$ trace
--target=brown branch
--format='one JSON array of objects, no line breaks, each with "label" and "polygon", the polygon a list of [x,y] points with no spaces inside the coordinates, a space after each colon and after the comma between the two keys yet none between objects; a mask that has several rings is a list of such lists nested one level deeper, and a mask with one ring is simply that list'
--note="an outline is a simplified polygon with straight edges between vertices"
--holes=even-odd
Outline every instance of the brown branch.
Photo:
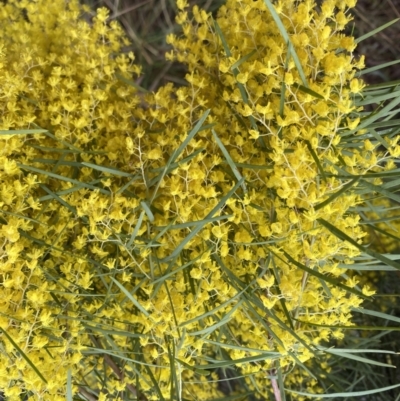
[{"label": "brown branch", "polygon": [[277,379],[273,379],[272,377],[271,382],[272,386],[274,395],[276,401],[281,401],[281,395],[279,387],[277,381]]},{"label": "brown branch", "polygon": [[90,393],[84,388],[83,387],[79,387],[79,393],[80,393],[89,401],[98,401],[98,399]]},{"label": "brown branch", "polygon": [[[104,354],[103,358],[107,365],[110,366],[114,373],[121,382],[124,378],[124,372],[119,369],[119,368],[109,355],[105,354]],[[135,387],[131,384],[126,384],[126,388],[136,397],[137,397],[137,391]],[[96,347],[100,349],[103,349],[100,343],[93,335],[89,335],[90,338]],[[146,397],[143,394],[143,401],[148,401]]]}]

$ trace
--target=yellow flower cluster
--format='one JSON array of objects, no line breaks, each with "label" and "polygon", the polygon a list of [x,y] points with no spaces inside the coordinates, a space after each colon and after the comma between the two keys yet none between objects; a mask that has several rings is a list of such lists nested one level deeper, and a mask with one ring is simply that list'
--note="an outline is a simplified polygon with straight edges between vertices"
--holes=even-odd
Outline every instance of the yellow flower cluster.
[{"label": "yellow flower cluster", "polygon": [[350,309],[363,301],[349,283],[341,284],[339,261],[349,261],[359,253],[356,247],[339,239],[328,229],[329,223],[360,243],[363,236],[357,217],[347,211],[362,200],[348,190],[334,197],[348,182],[336,177],[338,167],[358,175],[376,167],[376,155],[369,150],[347,154],[340,152],[341,133],[355,129],[359,121],[350,116],[354,109],[352,98],[364,85],[353,76],[364,63],[353,59],[354,39],[341,33],[349,18],[347,10],[355,5],[353,0],[326,0],[318,12],[313,1],[280,0],[272,9],[263,0],[228,0],[215,21],[204,10],[185,11],[186,1],[178,1],[183,38],[168,37],[174,48],[167,56],[188,64],[187,87],[175,88],[171,83],[150,94],[142,94],[133,81],[141,73],[132,54],[121,53],[127,43],[119,24],[107,21],[107,11],[100,8],[92,22],[86,22],[79,1],[11,0],[1,5],[0,116],[1,257],[0,266],[0,387],[10,401],[18,400],[20,392],[29,392],[35,400],[64,400],[68,373],[73,379],[72,391],[84,394],[90,389],[100,399],[122,399],[126,391],[148,400],[169,399],[174,390],[185,399],[213,399],[224,395],[217,384],[218,375],[202,376],[224,359],[235,360],[250,389],[263,396],[270,387],[269,377],[278,362],[284,370],[309,360],[316,344],[343,334],[337,330],[320,330],[311,324],[350,325]]}]

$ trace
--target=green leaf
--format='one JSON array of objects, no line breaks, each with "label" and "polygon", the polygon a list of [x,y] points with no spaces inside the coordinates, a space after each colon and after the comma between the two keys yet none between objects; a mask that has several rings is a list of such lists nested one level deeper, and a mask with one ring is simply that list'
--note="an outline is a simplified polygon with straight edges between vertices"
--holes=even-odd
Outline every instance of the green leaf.
[{"label": "green leaf", "polygon": [[362,308],[352,308],[352,311],[355,312],[376,317],[395,322],[400,323],[400,318],[399,318],[395,316],[380,312],[372,310],[370,310]]},{"label": "green leaf", "polygon": [[316,211],[329,204],[343,193],[347,191],[354,185],[359,181],[360,177],[355,177],[357,178],[352,179],[349,183],[345,184],[341,189],[331,195],[324,201],[314,206],[314,210]]},{"label": "green leaf", "polygon": [[46,192],[55,200],[65,207],[74,215],[78,214],[75,207],[70,205],[56,194],[49,189],[46,185],[40,184],[38,185]]},{"label": "green leaf", "polygon": [[7,338],[11,343],[14,347],[26,361],[32,368],[35,372],[41,379],[43,382],[47,384],[48,383],[47,381],[33,363],[29,358],[22,350],[14,341],[10,335],[1,327],[0,328],[0,329]]},{"label": "green leaf", "polygon": [[213,325],[197,331],[186,333],[189,335],[200,335],[204,334],[209,335],[219,327],[220,327],[227,324],[231,319],[231,317],[238,308],[242,305],[242,301],[240,301],[227,313],[225,314],[221,320]]},{"label": "green leaf", "polygon": [[43,174],[56,179],[59,180],[69,182],[76,185],[81,188],[88,188],[93,190],[97,190],[102,193],[110,196],[110,192],[102,188],[96,187],[90,184],[81,182],[77,180],[57,174],[40,169],[33,167],[21,164],[16,164],[22,169],[35,172],[41,174]]},{"label": "green leaf", "polygon": [[386,367],[395,368],[395,366],[389,364],[383,363],[370,359],[363,357],[362,357],[355,355],[350,354],[352,353],[343,352],[333,349],[326,349],[325,352],[330,354],[339,356],[340,357],[358,361],[364,363],[371,364],[373,365]]},{"label": "green leaf", "polygon": [[286,44],[291,44],[291,53],[297,69],[304,86],[308,88],[308,84],[302,67],[299,59],[292,44],[291,43],[290,38],[279,16],[270,0],[264,0],[264,2],[276,24]]},{"label": "green leaf", "polygon": [[228,57],[231,57],[231,53],[227,42],[218,23],[215,19],[213,19],[214,27],[221,41],[225,52]]},{"label": "green leaf", "polygon": [[106,173],[118,176],[128,177],[132,177],[132,174],[112,168],[98,165],[91,163],[86,162],[82,162],[81,164],[87,167]]},{"label": "green leaf", "polygon": [[219,310],[224,308],[242,295],[244,291],[240,291],[242,292],[239,292],[233,297],[221,304],[217,306],[211,310],[204,313],[180,324],[179,326],[182,327],[186,325],[200,320],[209,316],[214,316]]},{"label": "green leaf", "polygon": [[321,164],[316,153],[315,152],[310,143],[307,139],[305,142],[308,149],[311,154],[312,157],[315,162],[322,177],[325,182],[326,180],[326,176]]},{"label": "green leaf", "polygon": [[323,219],[319,218],[317,220],[320,224],[324,226],[331,232],[336,236],[342,240],[346,241],[350,243],[359,249],[363,252],[388,265],[400,270],[400,264],[374,251],[359,244],[345,233],[338,229],[328,222]]},{"label": "green leaf", "polygon": [[[213,345],[223,348],[241,350],[249,352],[255,352],[264,353],[265,355],[265,351],[260,349],[252,348],[245,347],[241,345],[237,345],[225,343],[220,342],[211,340],[205,337],[204,341]],[[280,357],[282,355],[278,352],[270,351],[272,352],[267,352],[272,356]]]},{"label": "green leaf", "polygon": [[[212,129],[212,133],[227,162],[228,164],[231,168],[233,173],[239,182],[241,180],[245,181],[244,180],[237,167],[231,157],[229,153],[217,135],[214,129]],[[244,182],[243,183],[243,191],[247,193],[247,189]]]},{"label": "green leaf", "polygon": [[372,67],[358,71],[355,75],[357,77],[359,77],[366,74],[383,69],[390,66],[400,63],[400,60],[396,60],[394,61],[388,62]]},{"label": "green leaf", "polygon": [[366,39],[370,37],[375,35],[385,29],[389,27],[400,20],[399,18],[397,18],[385,24],[384,24],[377,28],[363,35],[355,40],[356,45],[357,44]]},{"label": "green leaf", "polygon": [[286,401],[285,391],[284,380],[282,372],[282,369],[280,365],[279,361],[278,359],[275,363],[278,376],[278,384],[280,392],[281,401]]},{"label": "green leaf", "polygon": [[262,354],[254,356],[233,360],[229,360],[218,362],[206,365],[194,365],[193,368],[200,369],[215,369],[223,367],[230,367],[233,365],[244,363],[262,361],[268,360],[276,358],[276,355],[271,355],[271,353],[262,353]]},{"label": "green leaf", "polygon": [[209,212],[205,219],[202,220],[202,224],[200,224],[196,227],[193,230],[175,249],[171,254],[159,261],[163,263],[171,260],[177,257],[188,242],[197,235],[206,224],[210,223],[210,220],[213,216],[237,190],[239,186],[241,186],[244,180],[240,179],[236,184],[225,196],[221,198],[217,205]]},{"label": "green leaf", "polygon": [[127,248],[130,249],[137,235],[142,224],[145,213],[145,211],[143,210],[140,215],[135,227],[131,235],[131,237],[127,245]]},{"label": "green leaf", "polygon": [[235,163],[236,167],[239,167],[244,169],[261,170],[272,170],[274,167],[271,165],[265,166],[267,165],[255,165],[243,163]]},{"label": "green leaf", "polygon": [[[184,223],[177,224],[173,225],[173,224],[166,226],[153,226],[153,229],[160,229],[165,230],[163,229],[168,228],[168,230],[181,229],[187,228],[203,224],[203,220],[200,220],[196,221],[191,221]],[[208,222],[213,222],[225,220],[230,218],[234,216],[235,215],[221,215],[223,216],[218,216],[210,218]]]},{"label": "green leaf", "polygon": [[126,288],[113,277],[110,277],[110,278],[121,290],[126,296],[136,307],[138,309],[147,317],[148,317],[149,319],[150,315],[140,304]]},{"label": "green leaf", "polygon": [[178,148],[171,155],[158,179],[157,185],[149,202],[151,205],[155,198],[162,181],[168,170],[171,164],[174,163],[177,158],[182,152],[197,133],[200,131],[203,124],[210,112],[210,109],[208,109],[197,122],[194,128],[190,131],[188,135]]},{"label": "green leaf", "polygon": [[289,255],[286,251],[282,250],[283,253],[290,262],[294,264],[301,269],[314,276],[331,284],[343,289],[348,292],[352,293],[362,298],[366,298],[367,297],[360,292],[343,284],[338,280],[331,277],[323,274],[304,265],[297,261]]},{"label": "green leaf", "polygon": [[231,69],[232,71],[237,70],[240,65],[249,59],[256,53],[256,49],[252,50],[252,51],[241,58],[231,66]]},{"label": "green leaf", "polygon": [[373,331],[384,331],[388,332],[393,331],[400,331],[400,327],[384,326],[378,326],[356,325],[345,326],[341,325],[337,325],[319,324],[311,322],[304,321],[299,319],[294,319],[296,320],[300,323],[311,326],[318,327],[324,327],[333,329],[348,330],[352,330]]},{"label": "green leaf", "polygon": [[[372,123],[381,118],[382,118],[386,117],[389,112],[400,103],[400,96],[390,101],[386,106],[382,107],[379,111],[374,113],[370,113],[367,118],[364,119],[355,129],[346,131],[342,134],[340,135],[346,136],[354,134],[356,132],[361,130],[365,128],[370,128]],[[378,123],[381,124],[383,123]]]},{"label": "green leaf", "polygon": [[207,371],[209,370],[200,369],[191,365],[190,365],[183,361],[177,358],[175,358],[175,360],[190,370],[193,371],[198,374],[202,376],[206,376],[210,375],[211,372]]},{"label": "green leaf", "polygon": [[225,397],[209,400],[212,401],[234,401],[240,399],[240,401],[250,400],[251,399],[250,396],[251,396],[255,393],[254,392],[250,392],[242,393],[242,392],[240,393],[235,395],[227,396],[223,396]]},{"label": "green leaf", "polygon": [[296,83],[295,82],[292,86],[301,91],[302,92],[306,93],[316,98],[324,100],[325,99],[324,96],[323,96],[307,87],[304,86]]},{"label": "green leaf", "polygon": [[385,187],[390,187],[392,183],[387,183],[383,185],[378,186],[373,184],[366,181],[362,183],[370,190],[367,192],[377,192],[383,195],[388,198],[392,199],[396,202],[400,202],[400,196],[395,194],[391,191],[386,190]]},{"label": "green leaf", "polygon": [[150,222],[154,222],[154,216],[152,212],[149,207],[145,201],[141,201],[140,204],[144,210],[146,214],[150,221]]},{"label": "green leaf", "polygon": [[377,389],[371,390],[352,392],[337,393],[325,394],[317,394],[301,392],[293,390],[286,388],[286,391],[292,392],[292,393],[304,396],[311,398],[335,398],[340,397],[344,398],[353,397],[365,396],[373,394],[391,390],[395,388],[400,387],[400,384],[395,384],[397,385],[394,385]]},{"label": "green leaf", "polygon": [[66,397],[67,401],[71,401],[73,400],[72,383],[72,375],[71,368],[69,368],[67,372],[67,388]]},{"label": "green leaf", "polygon": [[49,131],[45,129],[22,129],[20,130],[0,130],[0,135],[16,135],[35,134],[46,133]]}]

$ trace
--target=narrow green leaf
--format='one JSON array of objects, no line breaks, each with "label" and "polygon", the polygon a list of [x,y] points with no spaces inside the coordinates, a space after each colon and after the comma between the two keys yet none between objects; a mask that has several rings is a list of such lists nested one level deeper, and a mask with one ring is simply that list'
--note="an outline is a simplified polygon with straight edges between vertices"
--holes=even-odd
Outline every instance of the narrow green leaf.
[{"label": "narrow green leaf", "polygon": [[209,316],[214,316],[219,310],[224,308],[228,305],[234,301],[242,295],[244,291],[240,291],[242,292],[239,292],[233,297],[223,303],[208,311],[202,314],[180,324],[179,326],[182,327],[184,326],[200,320]]},{"label": "narrow green leaf", "polygon": [[214,27],[222,43],[225,52],[228,57],[231,57],[231,53],[228,45],[225,38],[219,25],[215,19],[213,19]]},{"label": "narrow green leaf", "polygon": [[[193,264],[204,255],[202,253],[195,258],[191,260],[187,263],[179,267],[174,270],[171,270],[174,265],[172,263],[163,276],[160,277],[153,281],[152,280],[152,284],[157,284],[161,282],[165,282],[168,279],[170,279],[175,275],[181,271],[189,267]],[[206,252],[210,249],[208,248],[207,248],[205,252]],[[188,324],[186,323],[182,323],[181,326],[185,324]]]},{"label": "narrow green leaf", "polygon": [[209,219],[212,218],[215,213],[225,204],[226,200],[230,198],[242,184],[244,180],[240,179],[236,184],[225,196],[221,198],[217,205],[211,210],[203,221],[203,224],[200,224],[196,227],[193,230],[177,247],[171,254],[160,261],[164,263],[173,259],[178,256],[187,243],[199,233],[204,226],[210,222]]},{"label": "narrow green leaf", "polygon": [[186,333],[189,335],[202,335],[204,334],[209,335],[219,327],[220,327],[227,324],[231,319],[231,317],[237,309],[241,306],[242,302],[243,301],[239,301],[221,320],[213,325],[197,331]]},{"label": "narrow green leaf", "polygon": [[45,129],[21,129],[19,130],[0,130],[0,135],[19,135],[32,134],[36,134],[45,133],[49,131]]},{"label": "narrow green leaf", "polygon": [[140,215],[135,227],[131,235],[131,237],[127,245],[127,248],[130,249],[137,235],[142,224],[143,219],[145,214],[145,211],[143,210]]},{"label": "narrow green leaf", "polygon": [[293,84],[294,87],[302,92],[306,93],[316,98],[324,100],[325,99],[323,96],[307,87],[304,86],[296,83]]},{"label": "narrow green leaf", "polygon": [[[386,148],[384,149],[389,149],[390,147],[389,143],[387,142],[383,136],[378,134],[375,130],[368,127],[369,132],[373,135],[378,142],[384,147]],[[389,171],[392,172],[393,172],[393,170]]]},{"label": "narrow green leaf", "polygon": [[[220,38],[224,48],[225,52],[228,57],[231,57],[231,53],[227,42],[217,22],[218,21],[213,20],[216,32]],[[245,86],[239,82],[237,82],[237,86],[240,92],[242,99],[245,104],[249,104],[247,93]],[[248,129],[242,118],[238,113],[233,110],[232,106],[231,106],[228,101],[227,105],[232,111],[235,116],[243,126],[245,130]],[[247,118],[249,118],[252,129],[258,132],[258,127],[255,118],[251,115]],[[259,136],[258,140],[262,148],[266,148],[263,138]],[[234,68],[233,71],[235,77],[238,75],[239,71],[237,68]]]},{"label": "narrow green leaf", "polygon": [[308,140],[305,141],[305,142],[308,149],[311,154],[312,157],[315,162],[320,173],[324,181],[327,181],[326,176],[322,166],[319,160],[317,155]]},{"label": "narrow green leaf", "polygon": [[[54,193],[58,196],[62,196],[74,192],[78,191],[83,188],[80,186],[76,186]],[[39,202],[43,202],[44,201],[53,199],[53,196],[51,195],[46,195],[39,198],[38,199]],[[89,182],[89,184],[94,186],[96,184],[101,182],[101,180],[99,179],[97,180],[96,180]]]},{"label": "narrow green leaf", "polygon": [[369,94],[369,92],[374,92],[374,91],[382,89],[382,90],[386,90],[390,88],[396,87],[396,86],[400,85],[400,80],[392,80],[394,81],[384,82],[379,84],[375,84],[369,85],[365,88],[364,88],[363,92],[365,92]]},{"label": "narrow green leaf", "polygon": [[357,178],[352,179],[349,183],[345,184],[342,188],[331,195],[324,201],[314,206],[314,210],[316,211],[331,203],[334,200],[347,191],[359,181],[360,177],[355,177]]},{"label": "narrow green leaf", "polygon": [[[204,341],[213,345],[223,348],[241,350],[249,352],[255,352],[264,353],[265,355],[265,351],[259,349],[253,348],[243,347],[245,346],[239,345],[229,344],[211,340],[205,337]],[[281,353],[272,351],[267,353],[271,355],[272,356],[274,356],[279,357]]]},{"label": "narrow green leaf", "polygon": [[[359,131],[365,128],[370,128],[373,123],[377,120],[384,117],[395,107],[399,104],[400,104],[400,95],[399,97],[394,99],[385,106],[378,111],[379,112],[369,114],[368,117],[363,120],[362,121],[355,129],[351,130],[345,131],[343,135],[345,136],[347,135],[351,135],[358,131]],[[382,123],[378,123],[378,126],[381,126]]]},{"label": "narrow green leaf", "polygon": [[290,262],[294,264],[301,269],[312,275],[338,287],[343,289],[348,292],[352,293],[362,298],[366,298],[367,297],[360,292],[353,288],[351,288],[343,284],[338,280],[331,277],[323,274],[304,265],[297,261],[289,255],[286,251],[282,250],[283,253]]},{"label": "narrow green leaf", "polygon": [[39,371],[33,363],[29,358],[22,350],[14,341],[10,335],[1,327],[0,328],[0,329],[7,338],[11,343],[14,347],[21,355],[32,368],[35,372],[41,379],[43,382],[47,384],[48,383],[47,381]]},{"label": "narrow green leaf", "polygon": [[[10,212],[3,210],[0,209],[0,213],[2,213],[6,215],[10,215],[15,217],[27,220],[39,225],[46,226],[48,225],[38,220],[22,215],[16,213]],[[4,223],[1,224],[6,224],[6,222],[4,219]]]},{"label": "narrow green leaf", "polygon": [[47,136],[51,138],[59,144],[62,144],[68,148],[71,149],[80,153],[83,151],[70,143],[60,138],[58,138],[53,134],[49,131],[47,130],[45,134]]},{"label": "narrow green leaf", "polygon": [[227,396],[223,396],[225,397],[209,400],[212,401],[234,401],[240,399],[240,401],[243,401],[252,399],[251,396],[254,395],[254,392],[250,392],[242,393],[242,392],[240,393],[235,395]]},{"label": "narrow green leaf", "polygon": [[396,60],[394,61],[388,62],[380,64],[376,66],[361,70],[356,73],[356,77],[359,77],[363,75],[368,74],[372,72],[380,70],[393,65],[400,63],[400,60]]},{"label": "narrow green leaf", "polygon": [[349,354],[358,353],[367,353],[386,354],[391,354],[396,355],[397,353],[393,351],[382,350],[372,349],[358,349],[360,348],[353,349],[339,348],[319,347],[317,348],[323,351],[335,350],[333,351],[337,352],[336,351],[343,353],[351,353]]},{"label": "narrow green leaf", "polygon": [[399,201],[400,203],[400,196],[392,192],[385,189],[390,183],[386,183],[385,185],[375,185],[364,180],[363,184],[370,190],[367,192],[377,192],[383,195],[388,198],[393,200],[398,203]]},{"label": "narrow green leaf", "polygon": [[357,44],[366,39],[370,37],[375,35],[385,29],[389,27],[400,20],[399,18],[397,18],[385,24],[384,24],[377,28],[363,35],[355,40],[356,45]]},{"label": "narrow green leaf", "polygon": [[[189,222],[172,225],[173,224],[166,226],[153,226],[153,229],[160,229],[165,230],[163,229],[168,228],[168,232],[169,230],[182,229],[204,224],[203,223],[203,220],[200,220],[196,221],[191,221]],[[221,215],[223,216],[218,216],[210,218],[209,221],[210,223],[213,222],[229,219],[235,215]]]},{"label": "narrow green leaf", "polygon": [[73,400],[72,383],[72,375],[71,368],[69,368],[67,372],[67,388],[66,397],[67,401],[71,401]]},{"label": "narrow green leaf", "polygon": [[237,69],[243,63],[249,59],[256,53],[256,49],[252,50],[252,51],[241,58],[231,66],[231,70],[233,71]]},{"label": "narrow green leaf", "polygon": [[376,311],[366,309],[362,308],[352,308],[353,313],[354,312],[357,312],[363,314],[372,316],[395,322],[400,323],[400,318],[384,313]]},{"label": "narrow green leaf", "polygon": [[291,43],[290,38],[278,14],[275,9],[275,8],[270,0],[264,0],[265,5],[266,5],[280,32],[286,44],[290,43],[292,48],[291,50],[292,56],[299,74],[304,86],[308,88],[308,83],[299,59],[292,44]]},{"label": "narrow green leaf", "polygon": [[356,325],[345,326],[341,325],[336,325],[320,324],[299,320],[301,319],[294,319],[296,320],[300,323],[311,326],[318,327],[324,327],[333,329],[348,330],[352,330],[373,331],[384,331],[388,332],[393,331],[400,331],[400,327],[384,326],[378,326]]},{"label": "narrow green leaf", "polygon": [[40,169],[33,167],[21,164],[16,164],[22,169],[37,172],[35,173],[43,174],[56,179],[59,180],[69,182],[73,184],[77,185],[81,188],[88,188],[93,190],[97,190],[102,193],[110,196],[110,192],[102,188],[96,187],[90,184],[86,183],[67,177]]},{"label": "narrow green leaf", "polygon": [[128,177],[132,177],[132,174],[112,168],[108,167],[101,166],[91,163],[86,162],[82,162],[81,164],[87,167],[106,173],[118,176]]},{"label": "narrow green leaf", "polygon": [[200,369],[197,367],[192,366],[181,360],[177,358],[175,358],[175,360],[190,370],[202,376],[207,376],[211,374],[208,370]]},{"label": "narrow green leaf", "polygon": [[46,192],[55,200],[68,209],[74,215],[78,214],[75,207],[70,205],[56,194],[49,189],[46,185],[40,184],[38,185]]},{"label": "narrow green leaf", "polygon": [[357,107],[358,106],[363,106],[371,104],[378,104],[384,101],[398,97],[400,95],[400,91],[392,91],[392,92],[378,96],[368,96],[362,100],[356,102]]},{"label": "narrow green leaf", "polygon": [[280,393],[281,399],[281,401],[286,401],[285,390],[284,381],[282,371],[280,364],[278,359],[275,363],[277,365],[276,368],[278,375],[278,385]]},{"label": "narrow green leaf", "polygon": [[386,367],[395,368],[395,366],[389,364],[383,363],[370,359],[351,354],[352,353],[341,352],[337,350],[333,349],[326,349],[325,352],[330,354],[339,356],[340,357],[358,361],[364,363],[371,364],[373,365]]},{"label": "narrow green leaf", "polygon": [[[239,182],[241,180],[245,181],[244,180],[237,167],[231,157],[229,153],[216,133],[214,129],[212,129],[212,133],[227,162],[228,164],[231,168],[233,173]],[[247,193],[247,189],[244,182],[243,184],[243,191]]]},{"label": "narrow green leaf", "polygon": [[133,177],[132,176],[131,180],[130,180],[120,188],[118,190],[116,193],[117,194],[122,193],[135,181],[142,178],[141,176],[137,175]]},{"label": "narrow green leaf", "polygon": [[259,355],[233,360],[228,360],[214,363],[206,365],[194,365],[193,367],[197,369],[215,369],[223,367],[230,367],[233,365],[244,363],[261,361],[268,360],[276,358],[276,355],[272,355],[269,353],[264,353]]},{"label": "narrow green leaf", "polygon": [[359,249],[363,252],[388,265],[400,270],[400,264],[395,261],[388,258],[379,253],[374,251],[359,244],[345,233],[338,229],[328,222],[323,219],[319,218],[317,220],[320,224],[324,226],[333,234],[339,238],[350,243]]},{"label": "narrow green leaf", "polygon": [[136,307],[138,309],[147,317],[149,318],[150,316],[149,314],[140,304],[126,288],[113,277],[110,277],[110,278],[121,290],[126,296]]},{"label": "narrow green leaf", "polygon": [[172,154],[166,164],[163,171],[160,175],[155,189],[151,198],[149,202],[150,206],[154,200],[162,181],[168,170],[170,166],[177,158],[182,152],[193,138],[200,130],[204,122],[210,113],[210,109],[208,109],[197,122],[194,128],[190,131],[188,135],[178,148]]},{"label": "narrow green leaf", "polygon": [[152,212],[149,207],[145,201],[141,201],[140,204],[144,210],[146,214],[150,221],[150,222],[154,222],[154,216]]},{"label": "narrow green leaf", "polygon": [[292,392],[292,393],[304,396],[311,398],[329,398],[333,399],[339,397],[345,398],[354,397],[365,396],[373,394],[391,390],[395,388],[400,387],[400,384],[395,384],[397,385],[394,385],[377,389],[371,390],[352,392],[339,393],[323,394],[317,394],[301,392],[293,390],[286,388],[286,391]]}]

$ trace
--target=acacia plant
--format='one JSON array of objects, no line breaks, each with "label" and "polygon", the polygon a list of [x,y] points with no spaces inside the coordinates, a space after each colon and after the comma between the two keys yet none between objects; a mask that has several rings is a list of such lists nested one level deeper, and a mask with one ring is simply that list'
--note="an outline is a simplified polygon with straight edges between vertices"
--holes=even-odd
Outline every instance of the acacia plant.
[{"label": "acacia plant", "polygon": [[[187,64],[186,86],[168,84],[150,93],[135,83],[141,72],[133,54],[122,51],[129,42],[117,21],[108,22],[108,9],[100,8],[92,21],[83,18],[88,9],[75,0],[9,0],[0,6],[1,36],[0,69],[0,189],[1,193],[0,332],[0,387],[7,400],[185,400],[306,399],[313,394],[333,392],[319,383],[310,366],[313,361],[328,374],[331,356],[347,357],[347,351],[326,348],[344,338],[362,301],[374,294],[367,283],[360,286],[352,271],[374,260],[398,270],[399,263],[369,249],[360,211],[380,196],[396,197],[389,184],[398,171],[395,162],[400,150],[392,111],[400,101],[395,86],[367,89],[360,78],[365,60],[354,56],[356,39],[343,33],[355,0],[325,0],[319,8],[312,0],[228,0],[215,17],[196,7],[189,11],[185,0],[176,0],[183,34],[167,36],[172,48],[166,58]],[[361,110],[366,103],[387,102],[371,113]]]}]

